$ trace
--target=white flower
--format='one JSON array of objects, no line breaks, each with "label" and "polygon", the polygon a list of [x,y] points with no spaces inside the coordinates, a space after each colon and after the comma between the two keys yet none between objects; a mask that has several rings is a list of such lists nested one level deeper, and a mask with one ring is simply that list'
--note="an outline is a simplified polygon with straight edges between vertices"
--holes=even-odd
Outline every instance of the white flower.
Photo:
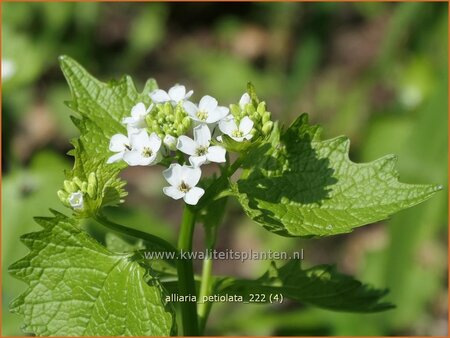
[{"label": "white flower", "polygon": [[121,122],[130,127],[137,128],[145,128],[146,124],[145,119],[146,117],[153,107],[153,103],[147,110],[145,106],[142,102],[137,104],[132,108],[131,113],[131,117],[127,117],[122,120],[123,121]]},{"label": "white flower", "polygon": [[240,99],[239,104],[240,108],[243,109],[244,109],[246,105],[250,103],[251,101],[250,95],[246,92],[247,93],[244,93]]},{"label": "white flower", "polygon": [[198,107],[193,103],[188,101],[184,103],[183,107],[191,118],[196,121],[202,123],[209,123],[207,124],[215,123],[222,119],[229,113],[229,109],[225,107],[218,106],[218,101],[214,98],[208,95],[203,96],[199,103]]},{"label": "white flower", "polygon": [[234,118],[227,119],[220,121],[219,126],[220,131],[233,139],[238,142],[242,142],[244,140],[249,140],[254,136],[250,133],[253,127],[254,123],[249,117],[245,116],[240,122],[238,127],[234,119]]},{"label": "white flower", "polygon": [[151,99],[155,103],[161,103],[170,102],[174,105],[176,105],[180,102],[189,99],[193,93],[192,90],[186,93],[186,89],[185,86],[176,84],[176,85],[170,88],[168,92],[160,89],[155,90],[149,94]]},{"label": "white flower", "polygon": [[68,199],[68,201],[71,207],[76,210],[80,210],[83,209],[84,204],[83,197],[83,193],[80,191],[76,191],[78,192],[71,193]]},{"label": "white flower", "polygon": [[210,146],[211,137],[211,133],[207,125],[203,124],[194,128],[194,140],[184,135],[180,136],[178,139],[177,148],[184,153],[190,155],[189,160],[192,166],[197,167],[209,162],[222,163],[226,161],[225,156],[226,150],[220,146]]},{"label": "white flower", "polygon": [[143,165],[142,166],[155,164],[159,162],[160,158],[159,152],[162,142],[155,132],[149,136],[146,130],[142,130],[137,133],[130,135],[130,140],[131,150],[125,152],[123,156],[123,160],[131,166]]},{"label": "white flower", "polygon": [[164,138],[163,141],[164,145],[170,150],[176,150],[177,138],[171,135],[167,134]]},{"label": "white flower", "polygon": [[128,128],[128,136],[121,134],[116,134],[112,136],[110,142],[109,146],[109,150],[117,153],[108,158],[107,162],[108,164],[112,163],[117,162],[123,159],[124,155],[132,149],[131,146],[130,136],[136,131],[132,128]]},{"label": "white flower", "polygon": [[186,203],[192,205],[196,205],[198,201],[203,195],[205,191],[202,188],[196,187],[201,177],[201,169],[177,164],[172,164],[169,168],[163,171],[163,176],[171,186],[165,187],[163,189],[164,194],[176,200],[183,198]]}]

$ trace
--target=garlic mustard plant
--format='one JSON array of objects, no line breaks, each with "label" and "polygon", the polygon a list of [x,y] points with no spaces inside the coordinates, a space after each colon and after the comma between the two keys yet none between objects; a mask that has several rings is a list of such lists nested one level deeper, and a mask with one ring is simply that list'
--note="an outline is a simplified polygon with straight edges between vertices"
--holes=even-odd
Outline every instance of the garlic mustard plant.
[{"label": "garlic mustard plant", "polygon": [[[320,127],[309,123],[307,114],[301,114],[291,125],[282,127],[272,116],[265,101],[259,98],[252,84],[248,84],[245,93],[230,103],[204,94],[197,103],[192,91],[177,83],[167,91],[159,89],[155,80],[148,80],[142,92],[138,92],[130,76],[107,84],[97,80],[71,58],[62,55],[60,63],[72,93],[72,101],[67,103],[74,113],[72,119],[81,134],[72,142],[74,163],[57,194],[67,212],[52,211],[53,217],[36,217],[43,230],[23,236],[23,241],[30,249],[29,254],[9,267],[10,274],[28,283],[28,288],[11,303],[10,310],[23,316],[25,332],[36,335],[81,336],[162,336],[175,335],[198,336],[203,334],[216,299],[237,300],[241,303],[251,302],[256,291],[260,303],[282,302],[284,298],[335,311],[360,312],[388,311],[393,305],[383,300],[387,290],[373,288],[337,271],[333,266],[323,265],[305,269],[296,258],[285,262],[270,262],[266,273],[259,277],[244,279],[232,276],[214,276],[212,266],[214,262],[211,253],[220,239],[217,230],[222,226],[228,200],[235,199],[246,215],[275,236],[310,239],[348,233],[358,227],[383,220],[396,212],[425,201],[443,187],[436,185],[400,183],[395,166],[396,156],[388,155],[370,163],[358,164],[349,160],[349,141],[345,136],[322,140]],[[160,189],[161,196],[167,196],[166,202],[183,208],[176,245],[161,237],[118,222],[105,216],[107,206],[120,206],[126,199],[125,182],[120,174],[130,166],[152,167],[169,184]],[[203,225],[205,254],[201,271],[194,270],[192,256],[185,256],[192,248],[194,228]],[[98,242],[83,226],[85,220],[98,223],[107,233],[106,241]],[[124,240],[135,237],[142,245],[133,245]]]}]

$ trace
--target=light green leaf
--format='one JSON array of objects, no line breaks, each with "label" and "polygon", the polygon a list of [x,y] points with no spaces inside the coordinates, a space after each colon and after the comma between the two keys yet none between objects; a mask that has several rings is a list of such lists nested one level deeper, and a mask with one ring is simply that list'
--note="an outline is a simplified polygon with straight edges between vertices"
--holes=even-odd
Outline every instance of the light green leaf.
[{"label": "light green leaf", "polygon": [[131,243],[127,241],[121,237],[112,232],[108,232],[105,236],[105,244],[109,251],[122,253],[125,252],[133,252],[137,250],[141,250],[145,249],[145,247],[142,240],[140,239],[136,241],[134,242],[136,243]]},{"label": "light green leaf", "polygon": [[249,216],[272,232],[287,236],[325,236],[351,232],[353,228],[382,220],[399,211],[417,204],[431,197],[441,187],[436,185],[417,185],[400,183],[395,169],[396,157],[390,154],[373,162],[358,164],[349,159],[349,141],[345,136],[327,140],[320,140],[320,127],[308,125],[308,117],[304,113],[279,138],[275,132],[269,141],[249,150],[243,165],[245,169],[241,178],[233,188],[235,194]]},{"label": "light green leaf", "polygon": [[257,300],[262,300],[266,303],[271,301],[275,295],[281,294],[286,298],[316,306],[337,311],[358,312],[376,312],[393,308],[392,304],[382,302],[381,298],[385,296],[388,291],[374,289],[346,275],[339,274],[333,266],[323,265],[304,270],[300,266],[300,261],[293,260],[278,269],[273,261],[267,272],[257,280],[236,280],[232,278],[226,278],[220,282],[218,287],[221,294],[234,294],[243,296],[245,301],[249,301],[252,294],[265,294],[265,298],[259,296]]},{"label": "light green leaf", "polygon": [[129,76],[125,76],[119,81],[112,81],[108,83],[101,82],[92,76],[76,62],[67,56],[60,56],[61,68],[72,92],[72,100],[67,105],[81,117],[72,117],[73,121],[80,131],[80,137],[72,142],[76,148],[69,153],[75,157],[75,162],[73,170],[67,173],[68,179],[79,178],[83,181],[87,181],[90,173],[94,172],[98,183],[96,200],[90,202],[90,209],[96,210],[103,206],[118,204],[126,194],[123,187],[126,183],[118,178],[118,174],[124,167],[123,163],[106,164],[107,159],[113,154],[108,149],[111,136],[117,133],[126,134],[126,129],[121,122],[124,117],[130,115],[131,108],[137,103],[142,102],[147,105],[151,102],[148,93],[157,88],[156,81],[148,80],[142,93],[138,93],[133,82]]},{"label": "light green leaf", "polygon": [[[28,255],[11,266],[10,273],[28,284],[29,288],[11,303],[11,310],[24,316],[24,330],[39,335],[56,335],[63,336],[100,335],[104,336],[125,335],[145,336],[150,335],[162,336],[174,333],[174,314],[172,309],[162,301],[164,292],[159,283],[146,274],[145,269],[135,262],[131,253],[120,254],[111,252],[80,230],[77,221],[54,211],[55,217],[35,219],[45,230],[22,236],[22,240],[31,250]],[[143,278],[149,278],[146,284]]]}]

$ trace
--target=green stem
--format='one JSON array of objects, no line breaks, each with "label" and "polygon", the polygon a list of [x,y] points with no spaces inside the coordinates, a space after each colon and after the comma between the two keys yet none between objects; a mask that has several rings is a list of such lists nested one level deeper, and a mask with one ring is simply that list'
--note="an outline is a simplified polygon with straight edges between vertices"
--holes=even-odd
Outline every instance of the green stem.
[{"label": "green stem", "polygon": [[202,335],[205,328],[207,320],[212,304],[212,302],[207,301],[203,301],[204,298],[211,295],[213,278],[212,277],[212,271],[213,261],[210,257],[206,257],[203,262],[203,267],[200,292],[199,295],[199,299],[201,303],[199,303],[198,311],[199,321],[199,328]]},{"label": "green stem", "polygon": [[173,252],[177,252],[177,249],[171,244],[163,239],[159,237],[136,229],[127,227],[123,225],[114,222],[110,220],[103,215],[94,215],[94,220],[111,230],[119,233],[141,239],[157,245],[166,251]]},{"label": "green stem", "polygon": [[[178,281],[178,291],[180,296],[184,296],[188,298],[187,296],[196,296],[196,289],[193,270],[192,259],[177,259]],[[184,210],[183,217],[178,240],[178,251],[191,252],[192,248],[192,241],[195,225],[196,215],[189,206],[186,205]],[[187,302],[180,302],[182,316],[183,330],[183,334],[186,336],[198,336],[199,334],[196,302]]]},{"label": "green stem", "polygon": [[[210,296],[213,291],[215,280],[212,274],[213,261],[210,253],[215,247],[217,236],[217,230],[219,225],[222,221],[224,216],[228,198],[226,197],[217,201],[213,209],[214,211],[214,217],[210,217],[206,219],[204,224],[205,234],[205,245],[208,254],[203,261],[203,267],[200,291],[199,300],[203,301],[204,297]],[[199,324],[201,335],[204,332],[210,311],[214,302],[201,302],[199,305]]]}]

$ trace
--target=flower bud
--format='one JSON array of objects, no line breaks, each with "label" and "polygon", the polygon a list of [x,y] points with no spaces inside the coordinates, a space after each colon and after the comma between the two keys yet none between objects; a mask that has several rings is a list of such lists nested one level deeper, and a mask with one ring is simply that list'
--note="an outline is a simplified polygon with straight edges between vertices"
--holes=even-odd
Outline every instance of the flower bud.
[{"label": "flower bud", "polygon": [[271,116],[270,112],[265,112],[262,116],[262,123],[264,124],[269,121]]},{"label": "flower bud", "polygon": [[72,183],[73,182],[77,185],[79,189],[81,189],[83,182],[82,180],[77,177],[75,177],[72,179]]},{"label": "flower bud", "polygon": [[81,188],[80,190],[84,193],[86,193],[87,192],[88,184],[87,182],[82,182],[82,184],[80,188]]},{"label": "flower bud", "polygon": [[97,186],[97,180],[96,176],[94,172],[91,172],[89,175],[88,179],[87,192],[90,198],[91,197],[93,200],[96,196]]},{"label": "flower bud", "polygon": [[65,206],[70,207],[70,205],[68,201],[68,195],[66,191],[62,190],[58,190],[57,193],[58,196],[60,200]]},{"label": "flower bud", "polygon": [[66,192],[70,193],[74,192],[78,190],[78,186],[73,182],[68,180],[64,180],[63,185]]},{"label": "flower bud", "polygon": [[261,102],[258,104],[257,111],[260,115],[263,115],[266,111],[266,106],[265,102]]},{"label": "flower bud", "polygon": [[176,150],[177,138],[176,138],[173,136],[168,134],[164,137],[163,141],[164,145],[169,149],[172,150]]},{"label": "flower bud", "polygon": [[270,121],[268,121],[263,125],[262,130],[263,134],[268,135],[271,131],[273,126],[273,122],[269,120]]}]

